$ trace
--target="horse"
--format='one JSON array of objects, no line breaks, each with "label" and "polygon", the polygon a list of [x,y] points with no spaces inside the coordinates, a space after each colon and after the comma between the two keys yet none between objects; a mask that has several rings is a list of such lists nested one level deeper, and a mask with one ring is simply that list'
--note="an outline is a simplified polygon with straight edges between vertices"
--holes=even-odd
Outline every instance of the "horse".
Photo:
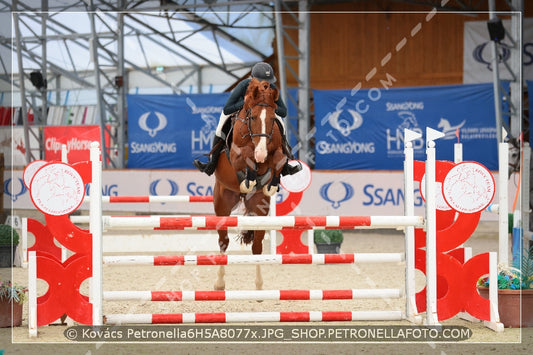
[{"label": "horse", "polygon": [[[288,158],[283,152],[281,132],[275,117],[276,102],[280,92],[266,81],[262,81],[252,78],[245,95],[244,104],[237,117],[232,118],[233,124],[230,134],[227,139],[226,150],[221,153],[214,173],[216,178],[213,194],[214,211],[217,216],[227,216],[242,203],[245,208],[245,215],[264,216],[269,214],[270,199],[279,189],[281,171]],[[266,231],[262,230],[248,231],[241,231],[237,237],[243,244],[252,244],[251,248],[254,255],[262,253],[262,242]],[[220,254],[224,254],[229,244],[228,230],[218,230]],[[224,290],[225,286],[224,276],[225,270],[222,264],[218,272],[218,276],[214,286],[215,290]],[[256,289],[262,289],[262,279],[260,265],[256,265]]]}]

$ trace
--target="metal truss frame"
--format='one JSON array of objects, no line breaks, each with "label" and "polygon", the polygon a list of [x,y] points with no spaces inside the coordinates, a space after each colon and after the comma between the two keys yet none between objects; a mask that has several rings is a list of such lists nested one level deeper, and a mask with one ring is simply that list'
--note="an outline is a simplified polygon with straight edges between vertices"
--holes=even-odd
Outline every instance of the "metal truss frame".
[{"label": "metal truss frame", "polygon": [[[180,84],[189,78],[195,78],[201,88],[202,72],[207,67],[217,69],[233,82],[242,80],[243,74],[254,62],[228,66],[223,60],[213,61],[193,51],[173,35],[173,23],[176,19],[190,21],[199,25],[202,30],[209,29],[215,38],[223,38],[261,59],[266,59],[268,55],[232,35],[229,29],[239,27],[238,19],[225,18],[219,11],[223,9],[229,12],[238,4],[242,16],[259,11],[270,18],[276,37],[279,82],[285,101],[294,103],[298,108],[298,128],[288,124],[288,131],[299,139],[294,151],[299,153],[299,158],[313,166],[314,162],[311,105],[309,62],[309,9],[312,4],[344,3],[353,1],[293,0],[242,0],[238,1],[206,0],[82,0],[73,1],[53,0],[41,0],[40,7],[35,7],[35,1],[25,0],[0,0],[0,12],[12,11],[15,33],[10,37],[0,36],[0,45],[16,53],[19,73],[12,75],[8,72],[9,63],[0,60],[0,81],[8,82],[21,94],[22,118],[25,130],[26,161],[41,158],[44,152],[42,138],[40,147],[29,147],[28,106],[35,113],[37,125],[47,125],[48,92],[61,90],[61,82],[66,80],[77,85],[80,90],[95,90],[97,101],[97,110],[102,131],[108,133],[112,140],[109,146],[102,140],[105,167],[125,168],[126,116],[125,94],[128,88],[128,68],[138,71],[178,94]],[[190,63],[187,67],[181,68],[183,78],[178,82],[169,82],[160,76],[148,64],[138,65],[124,58],[124,35],[140,37],[162,47]],[[49,60],[45,42],[50,39],[61,40],[70,48],[78,46],[90,51],[95,70],[91,72],[78,68],[70,55],[71,65],[75,70],[68,70]],[[390,0],[389,2],[405,3],[425,6],[442,11],[477,11],[488,0]],[[86,11],[90,13],[91,33],[77,33],[55,19],[54,14],[68,11]],[[32,61],[45,73],[48,81],[54,83],[54,88],[28,88],[23,84],[28,77],[22,65],[22,58]],[[153,16],[166,17],[168,25],[168,30],[156,29],[138,19],[135,15],[152,11]],[[298,68],[291,68],[284,46],[293,46],[298,54]],[[31,37],[21,38],[19,27],[30,26],[42,28],[40,33],[35,32]],[[297,82],[297,97],[289,97],[286,82],[289,75]],[[210,21],[198,15],[197,11],[212,12],[218,21]],[[104,31],[98,30],[93,23],[97,20],[108,24]],[[286,28],[298,27],[297,38],[291,38]],[[287,15],[288,21],[283,24],[281,12]],[[134,22],[134,26],[123,21],[126,17]],[[364,2],[370,0],[355,0],[352,2]],[[385,6],[387,1],[377,3]]]}]

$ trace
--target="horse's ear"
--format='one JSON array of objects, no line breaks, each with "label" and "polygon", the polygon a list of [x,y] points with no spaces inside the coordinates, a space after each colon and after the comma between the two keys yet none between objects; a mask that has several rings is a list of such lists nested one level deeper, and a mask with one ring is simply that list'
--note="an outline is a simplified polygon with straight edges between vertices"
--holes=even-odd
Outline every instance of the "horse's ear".
[{"label": "horse's ear", "polygon": [[279,98],[279,90],[277,88],[273,88],[274,92],[274,101],[277,101]]},{"label": "horse's ear", "polygon": [[257,86],[261,83],[260,82],[257,78],[251,78],[251,80],[249,84],[249,86],[253,86],[251,87]]},{"label": "horse's ear", "polygon": [[256,98],[258,96],[260,87],[258,85],[254,85],[252,89],[252,98]]},{"label": "horse's ear", "polygon": [[249,100],[251,100],[251,93],[246,93],[244,97],[244,101],[243,110],[247,110],[249,107]]}]

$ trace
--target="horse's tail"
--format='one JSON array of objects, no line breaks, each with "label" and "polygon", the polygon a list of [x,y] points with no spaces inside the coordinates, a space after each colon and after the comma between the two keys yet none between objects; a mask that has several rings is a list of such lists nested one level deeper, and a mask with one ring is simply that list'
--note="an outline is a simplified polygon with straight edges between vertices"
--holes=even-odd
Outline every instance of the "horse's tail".
[{"label": "horse's tail", "polygon": [[242,231],[236,236],[237,240],[240,240],[241,244],[245,244],[246,245],[251,244],[254,238],[254,231],[252,230],[245,230],[247,231]]}]

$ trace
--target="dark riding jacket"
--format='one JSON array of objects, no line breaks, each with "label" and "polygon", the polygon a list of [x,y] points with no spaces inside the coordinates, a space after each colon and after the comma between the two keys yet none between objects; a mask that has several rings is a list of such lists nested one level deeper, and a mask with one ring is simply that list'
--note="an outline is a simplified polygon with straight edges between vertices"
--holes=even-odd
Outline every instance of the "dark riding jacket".
[{"label": "dark riding jacket", "polygon": [[[249,78],[242,81],[235,87],[227,101],[224,107],[223,111],[226,116],[239,111],[244,105],[244,97],[246,93],[249,84],[252,78]],[[282,99],[280,95],[276,103],[277,107],[275,111],[277,115],[283,118],[287,115],[287,108]],[[271,84],[272,87],[276,88],[274,84]]]}]

